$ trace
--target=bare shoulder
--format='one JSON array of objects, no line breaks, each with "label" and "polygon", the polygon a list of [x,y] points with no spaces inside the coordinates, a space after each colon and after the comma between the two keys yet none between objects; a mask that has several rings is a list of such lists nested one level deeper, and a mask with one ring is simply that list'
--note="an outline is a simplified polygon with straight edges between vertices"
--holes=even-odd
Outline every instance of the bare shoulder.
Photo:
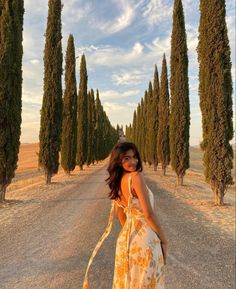
[{"label": "bare shoulder", "polygon": [[133,183],[138,182],[143,182],[144,180],[142,172],[136,171],[134,172],[132,172],[130,173],[132,180]]}]

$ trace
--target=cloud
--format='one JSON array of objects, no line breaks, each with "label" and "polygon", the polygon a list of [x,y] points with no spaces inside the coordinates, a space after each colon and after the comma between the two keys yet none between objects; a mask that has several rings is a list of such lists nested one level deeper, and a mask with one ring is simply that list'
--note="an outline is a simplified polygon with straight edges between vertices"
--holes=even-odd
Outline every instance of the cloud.
[{"label": "cloud", "polygon": [[121,11],[121,14],[114,20],[105,21],[103,20],[94,20],[95,23],[97,28],[101,30],[103,33],[107,35],[116,33],[123,30],[129,26],[132,22],[135,17],[135,10],[132,5],[129,4],[128,1],[122,0],[116,1],[118,6]]},{"label": "cloud", "polygon": [[[124,130],[125,129],[125,125],[131,123],[132,121],[133,113],[137,106],[137,103],[135,102],[127,102],[126,104],[122,104],[114,102],[104,102],[103,104],[104,110],[105,110],[110,121],[112,125],[116,127],[117,124],[122,125],[124,126]],[[122,114],[122,119],[121,117]]]},{"label": "cloud", "polygon": [[172,13],[172,6],[165,4],[164,4],[162,0],[150,0],[147,5],[143,6],[142,9],[143,10],[142,15],[150,25],[158,24],[159,23],[164,21],[171,17]]},{"label": "cloud", "polygon": [[123,64],[127,65],[128,64],[133,63],[136,61],[140,60],[144,53],[144,47],[141,43],[137,42],[130,48],[132,49],[125,49],[120,47],[104,46],[97,47],[97,49],[91,48],[91,46],[87,47],[81,47],[77,49],[82,53],[83,52],[87,52],[86,57],[87,58],[90,65],[98,65],[111,67],[115,66],[119,66]]},{"label": "cloud", "polygon": [[145,46],[149,48],[150,51],[155,53],[157,55],[161,55],[165,52],[166,54],[170,54],[170,47],[171,35],[171,31],[169,31],[169,32],[166,36],[162,37],[157,37],[152,40],[151,44],[147,43],[145,43]]},{"label": "cloud", "polygon": [[124,92],[120,92],[113,90],[107,90],[103,91],[100,91],[100,96],[103,101],[106,100],[116,99],[117,100],[123,99],[129,97],[136,96],[140,94],[140,90],[128,90]]},{"label": "cloud", "polygon": [[48,1],[46,0],[37,1],[37,4],[36,1],[28,0],[26,0],[24,1],[25,13],[27,13],[33,10],[34,16],[39,15],[45,14],[47,13],[48,5]]},{"label": "cloud", "polygon": [[36,65],[40,63],[40,60],[38,59],[34,59],[30,60],[31,63],[35,65]]},{"label": "cloud", "polygon": [[133,85],[137,84],[142,83],[145,78],[146,80],[147,75],[143,71],[137,70],[133,70],[131,71],[123,71],[120,73],[113,73],[112,78],[112,82],[116,85]]},{"label": "cloud", "polygon": [[77,23],[81,21],[83,19],[87,18],[92,12],[93,11],[92,4],[85,1],[87,3],[79,3],[83,1],[73,0],[67,0],[63,6],[62,15],[62,19],[65,25],[69,24],[70,23]]}]

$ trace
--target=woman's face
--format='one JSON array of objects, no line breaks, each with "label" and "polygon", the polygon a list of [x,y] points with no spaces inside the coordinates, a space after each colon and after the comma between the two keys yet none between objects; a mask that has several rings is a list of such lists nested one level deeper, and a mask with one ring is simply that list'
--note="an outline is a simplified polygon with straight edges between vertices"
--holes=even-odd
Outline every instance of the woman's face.
[{"label": "woman's face", "polygon": [[127,151],[122,159],[121,163],[124,170],[130,172],[136,171],[136,166],[137,168],[138,161],[137,157],[132,149],[131,149]]}]

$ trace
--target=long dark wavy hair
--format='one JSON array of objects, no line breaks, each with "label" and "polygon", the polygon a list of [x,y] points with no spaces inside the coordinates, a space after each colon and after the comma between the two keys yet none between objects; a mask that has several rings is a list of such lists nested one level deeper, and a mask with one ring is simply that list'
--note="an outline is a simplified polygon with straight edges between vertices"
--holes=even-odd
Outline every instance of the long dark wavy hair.
[{"label": "long dark wavy hair", "polygon": [[143,170],[141,158],[137,148],[135,144],[130,142],[120,142],[115,145],[112,150],[111,153],[109,164],[107,170],[109,174],[109,176],[106,180],[107,183],[110,189],[110,191],[108,195],[110,199],[115,199],[119,198],[120,199],[119,193],[121,182],[122,175],[124,170],[122,166],[122,160],[124,156],[128,150],[133,150],[133,151],[136,156],[138,160],[137,166],[136,167],[136,171],[141,171]]}]

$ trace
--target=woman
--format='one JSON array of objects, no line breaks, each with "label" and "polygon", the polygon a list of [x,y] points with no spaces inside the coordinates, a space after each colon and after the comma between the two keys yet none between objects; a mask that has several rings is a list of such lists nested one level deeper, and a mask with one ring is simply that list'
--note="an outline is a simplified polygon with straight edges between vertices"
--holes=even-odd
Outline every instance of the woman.
[{"label": "woman", "polygon": [[125,142],[121,142],[116,145],[112,151],[108,168],[109,176],[106,180],[110,188],[109,198],[113,200],[108,226],[96,247],[90,259],[86,274],[83,288],[89,288],[87,278],[88,271],[93,259],[104,240],[110,232],[113,219],[114,206],[115,207],[117,216],[122,226],[122,230],[119,234],[116,245],[115,263],[113,283],[112,289],[146,289],[144,288],[159,289],[164,288],[164,284],[163,267],[166,262],[167,250],[167,240],[154,212],[154,198],[152,193],[145,183],[142,173],[142,165],[139,152],[133,143]]}]

